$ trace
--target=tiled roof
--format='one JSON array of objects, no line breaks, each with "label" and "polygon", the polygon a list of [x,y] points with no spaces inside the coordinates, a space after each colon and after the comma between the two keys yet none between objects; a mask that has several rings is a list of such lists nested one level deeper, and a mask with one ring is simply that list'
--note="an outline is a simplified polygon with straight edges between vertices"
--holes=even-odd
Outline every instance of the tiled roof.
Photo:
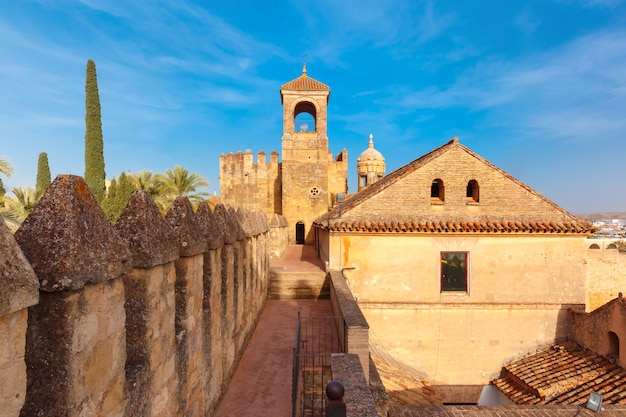
[{"label": "tiled roof", "polygon": [[591,234],[595,229],[592,224],[582,220],[564,221],[550,221],[493,219],[489,220],[462,220],[458,219],[436,220],[413,217],[394,217],[384,218],[380,216],[376,218],[369,217],[344,219],[328,217],[319,219],[315,222],[320,228],[338,232],[369,233],[474,233],[489,234],[524,233],[545,234],[549,233],[574,234]]},{"label": "tiled roof", "polygon": [[[388,412],[388,417],[464,417],[468,416],[477,417],[568,417],[580,416],[579,417],[596,415],[592,411],[570,405],[548,406],[476,406],[472,405],[450,406],[391,406]],[[615,406],[607,405],[605,410],[598,414],[601,417],[620,417],[626,415],[626,406]]]},{"label": "tiled roof", "polygon": [[326,85],[314,79],[307,76],[306,71],[306,64],[303,68],[303,72],[301,76],[285,84],[281,88],[281,95],[283,90],[289,90],[326,91],[330,91],[330,88]]},{"label": "tiled roof", "polygon": [[602,395],[604,404],[626,404],[626,371],[610,359],[599,355],[572,342],[556,345],[547,350],[517,361],[504,367],[504,377],[492,381],[505,395],[517,404],[535,405],[540,404],[585,404],[591,392],[595,391]]}]

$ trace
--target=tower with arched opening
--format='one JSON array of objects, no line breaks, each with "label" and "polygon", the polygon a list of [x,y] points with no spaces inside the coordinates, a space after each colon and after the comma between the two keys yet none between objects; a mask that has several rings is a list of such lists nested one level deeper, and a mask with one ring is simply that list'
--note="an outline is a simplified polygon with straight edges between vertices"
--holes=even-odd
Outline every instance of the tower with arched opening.
[{"label": "tower with arched opening", "polygon": [[329,149],[329,142],[327,134],[327,108],[330,95],[330,87],[308,76],[305,63],[301,76],[283,85],[280,90],[283,112],[282,157],[282,212],[292,229],[299,223],[298,243],[302,243],[301,236],[304,232],[304,243],[314,243],[314,236],[311,232],[312,221],[326,212],[332,207],[336,194],[347,192],[347,151],[343,150],[335,159]]},{"label": "tower with arched opening", "polygon": [[279,154],[273,150],[268,164],[265,151],[259,151],[256,163],[251,150],[220,155],[220,195],[223,203],[237,207],[261,210],[270,217],[275,213],[281,214],[287,219],[290,231],[290,243],[314,243],[315,238],[311,231],[312,222],[332,208],[338,193],[347,193],[347,152],[344,148],[335,158],[330,151],[327,133],[327,109],[330,93],[328,86],[308,76],[304,64],[301,76],[283,85],[280,90],[281,101],[283,106],[282,162],[278,162]]}]

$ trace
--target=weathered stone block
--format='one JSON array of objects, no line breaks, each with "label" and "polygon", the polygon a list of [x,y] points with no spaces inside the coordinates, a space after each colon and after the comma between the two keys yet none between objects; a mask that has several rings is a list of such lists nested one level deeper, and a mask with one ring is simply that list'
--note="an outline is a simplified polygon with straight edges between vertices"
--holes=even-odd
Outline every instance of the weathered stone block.
[{"label": "weathered stone block", "polygon": [[174,232],[160,213],[148,191],[135,191],[130,199],[115,225],[115,230],[129,248],[132,258],[132,266],[136,268],[147,268],[168,263],[179,257],[180,252]]},{"label": "weathered stone block", "polygon": [[0,316],[24,309],[37,303],[39,294],[38,290],[39,284],[37,277],[30,264],[22,252],[15,239],[7,227],[4,221],[0,221],[0,253],[3,261],[0,264]]},{"label": "weathered stone block", "polygon": [[48,188],[39,202],[17,231],[15,237],[38,277],[42,291],[61,291],[67,289],[77,290],[86,285],[117,278],[130,270],[130,254],[125,244],[115,233],[112,226],[81,177],[70,175],[59,175]]}]

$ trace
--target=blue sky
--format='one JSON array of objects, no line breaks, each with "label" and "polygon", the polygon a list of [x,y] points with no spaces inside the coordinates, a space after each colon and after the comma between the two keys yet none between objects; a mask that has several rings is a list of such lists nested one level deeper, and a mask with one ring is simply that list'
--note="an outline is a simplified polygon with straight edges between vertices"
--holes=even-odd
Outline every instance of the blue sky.
[{"label": "blue sky", "polygon": [[377,0],[255,1],[200,1],[24,0],[0,2],[0,154],[14,165],[15,176],[2,179],[6,188],[35,185],[38,153],[47,152],[52,174],[84,174],[85,69],[88,58],[96,62],[101,104],[107,178],[144,169],[160,172],[179,164],[208,178],[211,192],[219,190],[219,154],[249,149],[280,152],[282,127],[279,87],[300,75],[305,53],[308,75],[331,87],[328,120],[329,147],[335,155],[346,147],[350,166],[349,192],[356,191],[356,158],[367,146],[369,133],[373,133],[376,148],[385,155],[388,173],[457,136],[463,144],[571,212],[626,211],[626,0],[461,1]]}]

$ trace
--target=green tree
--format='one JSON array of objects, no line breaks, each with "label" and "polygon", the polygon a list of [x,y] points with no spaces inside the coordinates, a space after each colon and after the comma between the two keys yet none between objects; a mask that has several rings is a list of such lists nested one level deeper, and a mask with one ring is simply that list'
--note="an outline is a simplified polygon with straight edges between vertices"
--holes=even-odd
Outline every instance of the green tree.
[{"label": "green tree", "polygon": [[0,209],[0,213],[11,230],[15,231],[28,216],[37,203],[38,199],[37,193],[35,189],[28,187],[14,187],[12,191],[16,198],[4,198],[5,206]]},{"label": "green tree", "polygon": [[148,191],[153,198],[159,196],[163,184],[159,180],[157,176],[153,174],[151,170],[143,170],[137,173],[129,174],[129,179],[134,185],[137,190],[144,190]]},{"label": "green tree", "polygon": [[99,203],[103,201],[105,194],[105,171],[102,128],[100,103],[97,83],[96,68],[94,61],[88,59],[86,71],[86,112],[85,121],[86,125],[85,142],[85,172],[84,177],[86,182],[94,196]]},{"label": "green tree", "polygon": [[161,190],[161,195],[166,198],[168,207],[174,201],[177,196],[185,196],[189,198],[192,203],[198,203],[204,201],[209,194],[206,192],[196,191],[200,188],[211,185],[207,179],[196,173],[190,173],[186,168],[176,165],[173,170],[168,169],[165,175],[157,174],[156,179],[162,183]]},{"label": "green tree", "polygon": [[106,191],[106,195],[101,205],[103,210],[109,219],[112,223],[114,222],[115,212],[115,203],[117,196],[117,181],[114,177],[110,182],[110,183]]},{"label": "green tree", "polygon": [[122,172],[117,179],[112,179],[108,189],[107,194],[102,204],[105,213],[111,222],[115,223],[128,203],[129,200],[133,192],[137,189],[131,178]]},{"label": "green tree", "polygon": [[51,175],[49,166],[47,153],[41,152],[39,155],[38,162],[36,182],[36,192],[39,198],[41,197],[51,183]]}]

